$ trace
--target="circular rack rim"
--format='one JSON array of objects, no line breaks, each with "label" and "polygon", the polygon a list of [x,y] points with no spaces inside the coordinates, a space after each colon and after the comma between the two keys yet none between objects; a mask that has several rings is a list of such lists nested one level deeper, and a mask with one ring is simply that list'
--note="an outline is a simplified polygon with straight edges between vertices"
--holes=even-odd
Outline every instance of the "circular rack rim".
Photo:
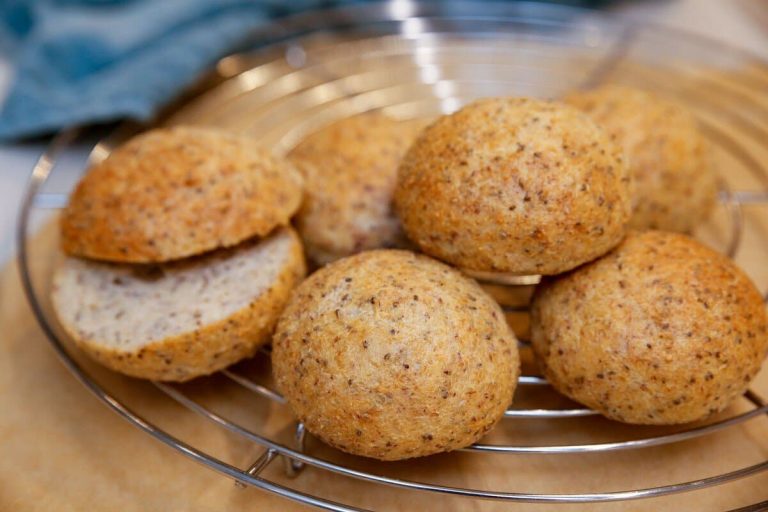
[{"label": "circular rack rim", "polygon": [[[28,260],[29,218],[36,196],[56,164],[58,154],[79,136],[79,129],[70,129],[56,136],[34,167],[24,197],[17,227],[18,262],[24,291],[34,315],[59,357],[76,378],[112,410],[153,437],[186,456],[235,480],[301,503],[329,510],[356,511],[361,509],[301,492],[258,475],[278,454],[284,457],[288,474],[295,474],[305,464],[350,477],[405,489],[436,492],[449,495],[494,500],[546,503],[589,503],[628,500],[668,495],[717,485],[768,470],[768,460],[723,474],[690,481],[648,488],[598,493],[568,494],[537,494],[487,491],[476,489],[451,487],[387,477],[355,470],[303,453],[303,426],[297,426],[295,448],[274,442],[220,416],[184,395],[173,386],[155,382],[156,387],[170,397],[210,421],[265,448],[261,457],[246,471],[235,467],[182,441],[148,421],[114,397],[95,380],[72,356],[49,322],[34,289]],[[582,453],[637,448],[674,442],[707,434],[768,413],[768,405],[753,392],[749,391],[744,396],[756,407],[747,412],[715,423],[668,435],[613,443],[545,447],[475,445],[466,450],[481,452],[529,453]],[[508,411],[507,417],[570,417],[594,414],[587,409],[557,410],[534,410],[523,412]],[[223,374],[244,387],[268,399],[279,402],[283,399],[279,394],[226,369]],[[319,12],[303,13],[272,25],[260,35],[269,34],[273,39],[294,25],[300,27]],[[362,21],[400,21],[384,8],[396,1],[379,4],[367,4],[357,9],[379,17]],[[520,385],[547,385],[537,377],[522,377]],[[738,197],[730,196],[728,204],[740,212]],[[412,15],[423,15],[423,3],[414,4],[418,8]],[[346,12],[346,8],[335,8],[324,12],[332,13]],[[698,40],[716,43],[700,36],[691,36]],[[767,500],[752,506],[768,505]],[[566,8],[574,12],[579,9]]]}]

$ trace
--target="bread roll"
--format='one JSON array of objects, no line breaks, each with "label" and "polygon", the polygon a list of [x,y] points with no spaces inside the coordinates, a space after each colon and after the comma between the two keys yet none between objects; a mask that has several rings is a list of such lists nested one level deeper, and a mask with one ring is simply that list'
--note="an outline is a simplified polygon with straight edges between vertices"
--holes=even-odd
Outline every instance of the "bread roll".
[{"label": "bread roll", "polygon": [[377,250],[342,259],[322,268],[299,286],[281,317],[274,337],[272,356],[274,377],[292,409],[309,431],[327,443],[349,453],[385,460],[397,460],[454,450],[474,443],[493,427],[510,404],[519,373],[518,345],[498,305],[473,281],[457,271],[430,258],[399,250]]},{"label": "bread roll", "polygon": [[420,120],[399,121],[380,114],[364,114],[341,120],[312,134],[291,151],[288,158],[301,172],[306,182],[306,192],[303,204],[297,216],[296,224],[310,258],[319,264],[325,264],[339,258],[370,249],[405,246],[406,240],[392,208],[392,195],[401,158],[426,123]]},{"label": "bread roll", "polygon": [[744,392],[760,368],[768,350],[768,332],[765,307],[761,295],[746,275],[730,260],[686,236],[667,232],[632,233],[620,246],[607,255],[568,274],[543,282],[535,293],[532,306],[532,343],[545,374],[557,390],[612,419],[635,424],[673,424],[695,421],[722,410]]},{"label": "bread roll", "polygon": [[140,378],[167,381],[183,381],[214,372],[251,355],[267,341],[292,289],[304,277],[305,267],[300,241],[292,228],[282,228],[264,240],[247,242],[240,246],[182,262],[154,266],[105,263],[66,257],[56,271],[53,282],[52,298],[55,311],[63,327],[81,349],[97,361],[116,371]]},{"label": "bread roll", "polygon": [[400,167],[395,197],[396,208],[408,236],[426,253],[465,269],[522,275],[560,273],[600,256],[622,240],[631,209],[631,181],[619,149],[586,115],[567,105],[522,98],[497,98],[477,101],[429,126],[409,150]]},{"label": "bread roll", "polygon": [[688,233],[708,217],[716,204],[718,187],[709,146],[693,115],[681,106],[645,91],[617,85],[609,85],[591,91],[574,93],[567,97],[566,101],[587,113],[623,146],[635,184],[634,209],[630,225],[638,229],[658,229]]},{"label": "bread roll", "polygon": [[233,246],[250,237],[266,235],[278,226],[287,224],[301,202],[301,176],[285,161],[272,155],[248,138],[212,129],[195,127],[176,127],[151,130],[136,137],[117,149],[103,161],[90,168],[75,189],[61,219],[62,249],[70,255],[117,262],[148,263],[164,262],[199,254],[216,248]]}]

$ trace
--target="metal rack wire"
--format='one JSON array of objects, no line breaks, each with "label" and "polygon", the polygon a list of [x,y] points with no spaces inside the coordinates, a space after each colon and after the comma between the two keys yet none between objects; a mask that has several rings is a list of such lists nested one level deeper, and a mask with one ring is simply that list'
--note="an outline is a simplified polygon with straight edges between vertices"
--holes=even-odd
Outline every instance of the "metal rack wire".
[{"label": "metal rack wire", "polygon": [[[746,228],[743,207],[767,203],[768,173],[759,152],[768,149],[768,130],[752,112],[768,116],[768,104],[750,100],[748,87],[728,88],[719,74],[712,78],[719,88],[739,97],[740,109],[726,108],[701,94],[690,98],[688,89],[673,90],[653,71],[655,55],[643,61],[637,52],[652,43],[666,46],[669,39],[679,40],[664,58],[674,61],[676,52],[699,48],[710,61],[735,56],[751,64],[754,59],[710,42],[652,27],[640,27],[581,11],[550,6],[486,3],[478,15],[478,3],[443,5],[405,1],[328,10],[323,16],[301,14],[254,35],[259,51],[230,56],[219,62],[218,75],[208,80],[203,92],[170,111],[163,123],[196,122],[220,125],[252,133],[281,152],[288,149],[309,131],[332,120],[363,111],[382,110],[399,117],[426,117],[449,111],[477,96],[509,94],[557,95],[567,89],[606,80],[627,81],[685,98],[701,118],[711,139],[751,174],[752,189],[729,192],[730,184],[721,194],[722,211],[712,237],[724,252],[736,257]],[[362,509],[303,492],[263,477],[263,471],[278,458],[284,459],[286,476],[294,477],[307,467],[381,485],[467,498],[532,503],[595,503],[665,496],[720,485],[768,470],[768,460],[722,474],[664,485],[608,492],[542,493],[497,491],[412,480],[355,468],[306,452],[304,425],[296,424],[291,444],[281,443],[229,418],[186,393],[180,386],[154,383],[155,388],[203,419],[264,449],[249,468],[237,468],[161,429],[114,396],[76,358],[45,306],[47,283],[30,268],[30,220],[33,213],[63,204],[66,191],[52,191],[46,185],[62,150],[79,137],[77,129],[59,134],[34,168],[18,225],[19,265],[25,292],[38,322],[71,372],[110,408],[147,433],[186,456],[237,481],[305,504],[336,511],[353,511]],[[702,437],[767,415],[768,404],[753,390],[743,396],[752,408],[731,417],[669,433],[625,440],[582,444],[477,444],[462,450],[475,454],[584,454],[641,449]],[[557,421],[596,415],[589,409],[532,407],[508,409],[504,421],[548,420]],[[281,394],[234,368],[219,373],[222,377],[266,402],[284,404]],[[90,157],[98,160],[132,129],[121,130],[97,144]],[[546,389],[549,383],[536,375],[521,376],[519,387]],[[758,154],[722,125],[722,119],[759,147]],[[681,78],[692,81],[698,74],[687,67]],[[756,510],[768,504],[764,501],[739,510]],[[768,85],[768,78],[757,78],[753,87]],[[685,55],[686,65],[696,61],[696,56]],[[516,280],[511,284],[530,284],[536,280]],[[269,357],[268,348],[256,357]],[[280,41],[265,47],[264,40]]]}]

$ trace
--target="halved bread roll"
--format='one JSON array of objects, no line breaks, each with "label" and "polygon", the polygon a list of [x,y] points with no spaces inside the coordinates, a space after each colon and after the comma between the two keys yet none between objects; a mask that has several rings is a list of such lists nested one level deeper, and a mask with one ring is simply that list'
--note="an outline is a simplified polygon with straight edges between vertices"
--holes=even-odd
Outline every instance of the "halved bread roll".
[{"label": "halved bread roll", "polygon": [[258,347],[267,342],[292,289],[301,281],[306,271],[301,242],[292,228],[280,229],[266,239],[248,242],[235,248],[180,262],[156,266],[113,264],[66,257],[55,273],[52,296],[54,308],[63,327],[79,346],[94,359],[112,369],[135,377],[167,381],[183,381],[214,372],[254,354]]},{"label": "halved bread roll", "polygon": [[194,256],[218,248],[234,246],[252,237],[264,237],[279,226],[286,225],[301,203],[302,179],[289,163],[247,137],[211,128],[180,126],[150,130],[135,137],[115,150],[103,161],[91,167],[76,187],[61,218],[62,249],[70,255],[115,262],[158,263]]}]

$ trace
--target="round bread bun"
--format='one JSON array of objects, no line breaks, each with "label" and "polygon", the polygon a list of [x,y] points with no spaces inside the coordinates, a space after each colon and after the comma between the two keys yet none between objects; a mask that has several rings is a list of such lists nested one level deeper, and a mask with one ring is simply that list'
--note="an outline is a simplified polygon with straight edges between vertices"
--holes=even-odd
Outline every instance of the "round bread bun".
[{"label": "round bread bun", "polygon": [[424,252],[465,269],[521,275],[561,273],[600,256],[622,240],[631,209],[631,181],[618,147],[585,115],[572,107],[556,103],[522,98],[497,98],[477,101],[450,115],[441,118],[427,128],[408,151],[400,167],[395,197],[395,205],[407,234]]},{"label": "round bread bun", "polygon": [[158,266],[113,264],[66,257],[54,274],[52,297],[54,309],[64,329],[85,352],[97,361],[114,370],[131,376],[162,381],[184,381],[217,371],[254,354],[258,347],[266,343],[291,291],[306,274],[300,240],[291,228],[285,226],[263,240],[246,242],[235,248],[221,250],[198,258]]},{"label": "round bread bun", "polygon": [[117,149],[103,161],[91,167],[77,186],[61,219],[62,249],[70,255],[117,262],[154,263],[184,258],[218,248],[233,246],[250,237],[267,235],[276,227],[287,223],[300,204],[302,191],[300,175],[285,161],[276,157],[246,137],[201,127],[176,127],[151,130],[135,137]]},{"label": "round bread bun", "polygon": [[398,121],[381,114],[373,113],[343,119],[310,135],[289,153],[289,159],[303,175],[306,186],[304,201],[296,219],[296,226],[302,238],[309,257],[318,264],[325,264],[340,258],[365,250],[390,247],[404,247],[407,243],[392,207],[392,197],[401,158],[426,123],[420,120],[410,121]]},{"label": "round bread bun", "polygon": [[745,391],[762,364],[768,350],[767,319],[762,297],[748,277],[728,258],[683,235],[667,232],[631,233],[620,246],[602,258],[565,275],[546,281],[536,290],[532,307],[532,343],[545,375],[558,391],[614,420],[638,424],[675,424],[695,421],[722,410]]},{"label": "round bread bun", "polygon": [[718,184],[707,141],[701,132],[693,115],[683,107],[645,91],[623,86],[609,85],[591,91],[572,93],[565,100],[588,114],[623,146],[635,184],[634,211],[629,225],[638,229],[657,229],[688,233],[709,216],[717,201]]},{"label": "round bread bun", "polygon": [[457,271],[430,258],[399,250],[376,250],[341,259],[319,270],[297,288],[280,319],[273,341],[272,361],[275,380],[297,417],[320,439],[344,452],[385,460],[399,460],[458,449],[478,440],[495,425],[511,402],[520,369],[516,340],[506,323],[498,305],[474,282]]}]

